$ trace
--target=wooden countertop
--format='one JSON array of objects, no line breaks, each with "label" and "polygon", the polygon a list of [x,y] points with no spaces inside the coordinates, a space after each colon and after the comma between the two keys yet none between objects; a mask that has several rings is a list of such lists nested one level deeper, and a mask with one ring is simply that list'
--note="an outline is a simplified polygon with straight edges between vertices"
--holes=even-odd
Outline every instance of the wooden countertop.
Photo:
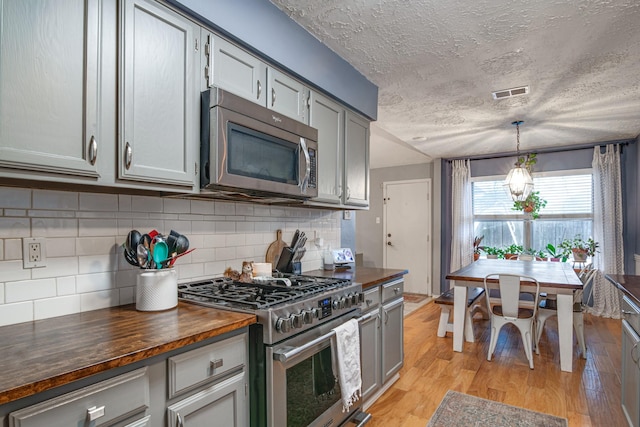
[{"label": "wooden countertop", "polygon": [[0,404],[19,399],[111,369],[123,366],[248,326],[256,322],[255,315],[220,310],[188,303],[179,302],[177,308],[159,312],[138,312],[133,304],[58,317],[42,320],[0,327],[0,373]]},{"label": "wooden countertop", "polygon": [[364,289],[392,279],[401,277],[406,274],[408,274],[408,270],[404,270],[380,268],[364,267],[359,266],[351,269],[325,270],[321,269],[304,272],[305,275],[328,277],[332,277],[353,280],[351,281],[361,283]]},{"label": "wooden countertop", "polygon": [[614,285],[634,302],[636,305],[640,306],[640,276],[634,275],[625,275],[609,274],[605,274],[605,278]]}]

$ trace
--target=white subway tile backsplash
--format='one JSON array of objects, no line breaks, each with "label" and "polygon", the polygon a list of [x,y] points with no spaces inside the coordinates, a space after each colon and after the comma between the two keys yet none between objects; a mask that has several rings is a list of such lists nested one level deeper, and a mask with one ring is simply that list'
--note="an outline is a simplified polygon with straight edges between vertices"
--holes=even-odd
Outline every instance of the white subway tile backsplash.
[{"label": "white subway tile backsplash", "polygon": [[119,209],[118,196],[111,194],[80,193],[79,194],[79,211],[118,211]]},{"label": "white subway tile backsplash", "polygon": [[57,295],[60,296],[71,295],[76,294],[76,276],[57,277],[56,282]]},{"label": "white subway tile backsplash", "polygon": [[79,193],[73,192],[46,190],[33,190],[33,200],[32,209],[39,209],[63,210],[72,211],[77,211],[79,206],[78,201],[79,197]]},{"label": "white subway tile backsplash", "polygon": [[80,312],[90,311],[98,309],[112,307],[120,305],[119,300],[119,290],[110,290],[80,294]]},{"label": "white subway tile backsplash", "polygon": [[3,326],[11,324],[15,324],[34,320],[33,305],[33,301],[26,301],[18,303],[0,305],[0,326]]},{"label": "white subway tile backsplash", "polygon": [[20,260],[4,261],[0,261],[0,269],[2,280],[6,282],[22,280],[31,279],[31,270],[25,269],[23,267],[23,262],[21,258]]},{"label": "white subway tile backsplash", "polygon": [[50,278],[74,275],[78,274],[78,259],[75,257],[61,257],[57,258],[47,257],[47,267],[31,269],[31,277],[35,279],[42,278]]},{"label": "white subway tile backsplash", "polygon": [[[222,275],[228,266],[239,271],[244,260],[263,261],[268,245],[276,239],[276,229],[284,230],[283,240],[288,243],[297,227],[312,237],[316,230],[330,247],[338,247],[340,234],[340,214],[324,210],[236,203],[225,201],[165,199],[159,197],[67,192],[0,188],[0,272],[0,322],[17,323],[135,302],[135,281],[140,269],[129,265],[124,258],[121,246],[130,230],[135,229],[144,234],[154,229],[166,235],[172,229],[187,236],[195,251],[175,261],[179,283]],[[22,237],[46,237],[47,267],[24,270],[22,263]],[[302,271],[321,267],[321,252],[308,242]],[[21,313],[7,319],[3,315],[19,309]]]},{"label": "white subway tile backsplash", "polygon": [[76,255],[76,237],[62,237],[60,238],[48,238],[45,240],[46,252],[48,258],[61,257],[71,257]]},{"label": "white subway tile backsplash", "polygon": [[30,221],[28,218],[8,217],[0,217],[0,238],[13,238],[30,237],[31,230],[30,227]]},{"label": "white subway tile backsplash", "polygon": [[117,271],[117,254],[113,253],[101,255],[79,256],[78,259],[78,274],[86,274],[106,272]]},{"label": "white subway tile backsplash", "polygon": [[122,244],[117,242],[115,237],[97,237],[85,237],[75,238],[76,254],[80,256],[90,255],[109,254],[116,253],[116,248]]},{"label": "white subway tile backsplash", "polygon": [[23,252],[23,248],[22,239],[4,239],[4,260],[22,260]]},{"label": "white subway tile backsplash", "polygon": [[81,274],[76,277],[76,288],[78,293],[88,293],[116,288],[115,287],[116,276],[115,272],[102,272],[104,273],[86,274]]},{"label": "white subway tile backsplash", "polygon": [[78,236],[115,236],[117,233],[117,219],[78,219]]},{"label": "white subway tile backsplash", "polygon": [[39,320],[59,316],[77,313],[80,311],[80,295],[67,295],[69,296],[57,297],[34,301],[34,320]]},{"label": "white subway tile backsplash", "polygon": [[163,199],[159,197],[143,196],[132,196],[131,210],[138,212],[163,212]]},{"label": "white subway tile backsplash", "polygon": [[16,188],[8,187],[0,187],[0,208],[27,209],[31,208],[31,190],[27,189]]},{"label": "white subway tile backsplash", "polygon": [[5,283],[5,299],[7,303],[13,303],[44,298],[48,298],[56,296],[56,286],[55,279],[51,278],[47,279],[30,280],[11,282]]},{"label": "white subway tile backsplash", "polygon": [[191,213],[191,204],[189,200],[167,198],[163,200],[164,204],[164,213]]}]

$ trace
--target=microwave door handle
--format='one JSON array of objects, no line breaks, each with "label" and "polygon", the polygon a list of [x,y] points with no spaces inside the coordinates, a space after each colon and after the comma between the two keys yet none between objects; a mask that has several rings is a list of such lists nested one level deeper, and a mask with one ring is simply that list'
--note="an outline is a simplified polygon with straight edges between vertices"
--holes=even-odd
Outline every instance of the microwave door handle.
[{"label": "microwave door handle", "polygon": [[300,146],[304,154],[306,164],[305,175],[301,183],[300,184],[301,190],[303,194],[307,191],[310,174],[311,169],[309,152],[306,143],[305,139],[301,137],[300,140]]}]

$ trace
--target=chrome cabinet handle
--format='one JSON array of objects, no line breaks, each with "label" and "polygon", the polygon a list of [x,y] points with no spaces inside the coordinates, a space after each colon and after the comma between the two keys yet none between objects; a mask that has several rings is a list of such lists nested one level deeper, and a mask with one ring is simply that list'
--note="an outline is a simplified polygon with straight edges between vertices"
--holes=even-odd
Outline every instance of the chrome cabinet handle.
[{"label": "chrome cabinet handle", "polygon": [[338,193],[338,198],[340,198],[341,199],[343,195],[343,190],[342,185],[339,184],[338,187],[337,191]]},{"label": "chrome cabinet handle", "polygon": [[347,195],[346,199],[349,200],[350,200],[351,196],[350,195],[350,187],[347,186]]},{"label": "chrome cabinet handle", "polygon": [[223,365],[223,359],[216,359],[211,361],[210,362],[210,367],[212,374],[213,374],[215,370],[222,367]]},{"label": "chrome cabinet handle", "polygon": [[271,95],[272,101],[272,106],[274,106],[276,99],[276,92],[274,88],[272,88],[272,97]]},{"label": "chrome cabinet handle", "polygon": [[90,422],[94,421],[103,416],[104,416],[105,412],[105,407],[104,405],[99,407],[94,406],[90,408],[87,409],[87,413],[86,417],[88,422]]},{"label": "chrome cabinet handle", "polygon": [[94,135],[92,135],[90,140],[89,149],[89,161],[91,165],[94,165],[97,159],[98,148],[97,143],[97,142]]},{"label": "chrome cabinet handle", "polygon": [[176,418],[177,422],[176,423],[177,427],[184,427],[184,421],[182,417],[179,413],[176,413]]},{"label": "chrome cabinet handle", "polygon": [[260,80],[257,80],[257,99],[259,99],[261,95],[262,90],[262,86]]},{"label": "chrome cabinet handle", "polygon": [[394,293],[397,294],[400,292],[400,288],[399,287],[395,287],[397,288],[394,288]]},{"label": "chrome cabinet handle", "polygon": [[310,176],[311,168],[309,152],[304,138],[300,138],[300,145],[304,155],[306,164],[305,175],[300,185],[301,190],[304,195],[307,190]]},{"label": "chrome cabinet handle", "polygon": [[384,310],[385,318],[384,322],[386,326],[387,322],[388,324],[389,319],[389,315],[388,311]]},{"label": "chrome cabinet handle", "polygon": [[125,154],[125,167],[127,170],[131,167],[132,159],[132,149],[129,143],[129,142],[126,143]]},{"label": "chrome cabinet handle", "polygon": [[632,311],[628,311],[622,310],[622,314],[629,315],[638,315],[639,313]]},{"label": "chrome cabinet handle", "polygon": [[630,352],[631,353],[631,357],[634,362],[634,363],[638,364],[638,360],[635,356],[634,358],[634,350],[636,350],[640,341],[634,344]]}]

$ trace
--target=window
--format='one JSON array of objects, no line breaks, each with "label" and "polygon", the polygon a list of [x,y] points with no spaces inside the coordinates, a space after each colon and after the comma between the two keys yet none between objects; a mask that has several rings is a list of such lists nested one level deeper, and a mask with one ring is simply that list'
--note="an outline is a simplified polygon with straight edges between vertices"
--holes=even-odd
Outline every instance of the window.
[{"label": "window", "polygon": [[541,209],[539,219],[531,220],[523,212],[512,210],[513,201],[503,186],[504,177],[485,177],[472,179],[474,227],[476,237],[485,235],[481,245],[503,248],[513,244],[521,245],[526,249],[533,249],[537,251],[544,251],[548,243],[558,246],[563,240],[579,234],[586,238],[592,236],[593,220],[593,183],[591,169],[533,174],[534,184],[534,191],[538,191],[541,198],[547,201],[547,205]]}]

